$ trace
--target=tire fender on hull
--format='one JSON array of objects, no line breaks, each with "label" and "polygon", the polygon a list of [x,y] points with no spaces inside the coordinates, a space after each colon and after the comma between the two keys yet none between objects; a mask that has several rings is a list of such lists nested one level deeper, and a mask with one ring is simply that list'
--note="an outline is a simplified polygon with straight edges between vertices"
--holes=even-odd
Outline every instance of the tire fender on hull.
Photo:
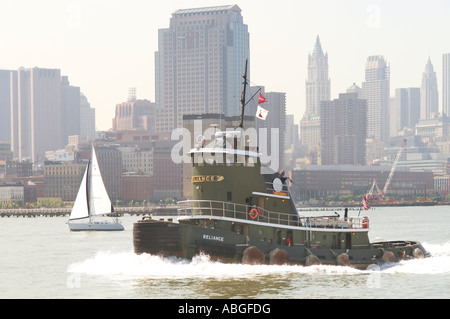
[{"label": "tire fender on hull", "polygon": [[289,264],[290,260],[289,254],[288,254],[286,250],[282,249],[276,248],[269,254],[270,260],[270,264],[276,265],[280,265]]},{"label": "tire fender on hull", "polygon": [[422,250],[419,248],[415,248],[413,251],[413,256],[416,258],[420,259],[424,258],[424,254]]},{"label": "tire fender on hull", "polygon": [[349,257],[347,253],[341,253],[341,254],[337,256],[336,260],[338,265],[343,266],[350,266],[350,262]]},{"label": "tire fender on hull", "polygon": [[265,255],[255,246],[251,246],[247,248],[246,248],[243,253],[242,262],[244,264],[256,265],[265,263]]}]

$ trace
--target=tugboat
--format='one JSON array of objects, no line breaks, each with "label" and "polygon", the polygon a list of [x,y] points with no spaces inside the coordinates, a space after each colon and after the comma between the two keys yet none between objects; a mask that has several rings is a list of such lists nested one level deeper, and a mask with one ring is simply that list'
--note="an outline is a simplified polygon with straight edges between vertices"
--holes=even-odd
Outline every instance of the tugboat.
[{"label": "tugboat", "polygon": [[226,262],[253,264],[301,264],[306,266],[319,264],[349,266],[365,270],[370,266],[396,263],[403,259],[428,257],[429,253],[424,249],[420,242],[410,241],[369,242],[369,221],[368,217],[348,217],[346,208],[344,216],[334,215],[330,216],[308,217],[300,216],[296,208],[292,197],[288,177],[282,172],[262,172],[261,154],[249,147],[243,128],[246,76],[246,71],[243,76],[244,89],[241,98],[242,117],[239,127],[233,131],[220,131],[215,133],[215,143],[211,143],[206,147],[200,145],[189,151],[193,172],[192,177],[193,199],[179,202],[178,221],[169,221],[157,220],[147,216],[133,225],[133,240],[135,253],[140,254],[145,253],[166,256],[174,256],[190,259],[202,253],[209,255],[213,259]]}]

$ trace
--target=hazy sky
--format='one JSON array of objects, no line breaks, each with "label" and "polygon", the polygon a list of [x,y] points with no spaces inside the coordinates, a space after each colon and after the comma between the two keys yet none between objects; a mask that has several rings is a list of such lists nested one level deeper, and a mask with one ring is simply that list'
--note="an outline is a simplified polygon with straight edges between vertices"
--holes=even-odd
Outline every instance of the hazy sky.
[{"label": "hazy sky", "polygon": [[368,55],[384,55],[391,67],[391,96],[398,87],[420,87],[422,75],[429,55],[437,73],[441,108],[442,74],[442,53],[450,53],[450,0],[419,1],[415,0],[277,0],[231,0],[78,0],[0,0],[0,69],[16,70],[20,67],[60,68],[63,75],[67,75],[71,84],[80,88],[96,111],[97,129],[106,130],[110,128],[116,104],[126,101],[129,87],[137,87],[137,98],[154,100],[154,54],[158,47],[158,28],[168,28],[172,12],[177,9],[236,4],[241,8],[244,22],[250,28],[251,82],[265,86],[266,91],[287,92],[287,113],[294,114],[297,123],[305,110],[305,84],[308,54],[312,52],[316,37],[320,36],[323,49],[329,56],[329,74],[331,81],[331,99],[335,98],[355,82],[360,86],[364,79],[364,66]]}]

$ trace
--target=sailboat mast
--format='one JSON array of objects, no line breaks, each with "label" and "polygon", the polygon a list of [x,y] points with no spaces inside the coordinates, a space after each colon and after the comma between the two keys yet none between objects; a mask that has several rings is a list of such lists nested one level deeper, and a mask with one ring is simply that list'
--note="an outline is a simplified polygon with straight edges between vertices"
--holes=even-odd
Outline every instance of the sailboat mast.
[{"label": "sailboat mast", "polygon": [[241,117],[240,128],[243,128],[244,119],[245,103],[245,99],[247,80],[247,71],[248,59],[246,59],[245,67],[245,71],[243,75],[244,82],[243,83],[243,91],[241,95]]},{"label": "sailboat mast", "polygon": [[87,168],[86,179],[86,197],[87,209],[90,222],[91,220],[90,203],[90,198],[89,194],[90,190],[90,176],[91,160],[89,160]]}]

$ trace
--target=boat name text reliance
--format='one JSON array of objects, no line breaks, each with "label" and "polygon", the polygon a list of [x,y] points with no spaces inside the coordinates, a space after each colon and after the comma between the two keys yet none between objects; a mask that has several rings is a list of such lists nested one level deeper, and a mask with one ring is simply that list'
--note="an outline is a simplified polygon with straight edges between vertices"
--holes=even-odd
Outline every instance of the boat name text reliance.
[{"label": "boat name text reliance", "polygon": [[204,234],[203,237],[203,239],[218,241],[224,242],[222,241],[224,241],[224,237],[215,236],[211,235]]}]

